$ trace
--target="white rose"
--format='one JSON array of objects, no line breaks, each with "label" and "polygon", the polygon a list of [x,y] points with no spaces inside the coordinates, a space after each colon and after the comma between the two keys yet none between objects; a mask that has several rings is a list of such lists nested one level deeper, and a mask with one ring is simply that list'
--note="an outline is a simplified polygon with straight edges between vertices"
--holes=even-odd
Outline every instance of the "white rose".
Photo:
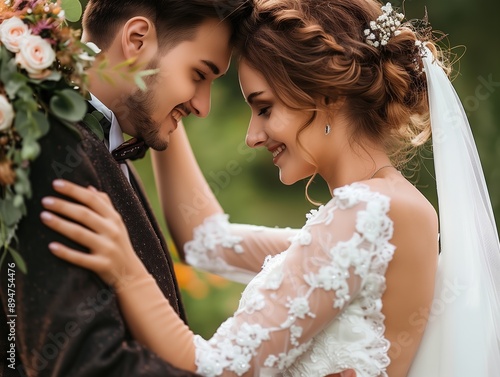
[{"label": "white rose", "polygon": [[37,79],[41,79],[50,75],[51,71],[47,68],[51,66],[55,60],[56,55],[52,47],[49,42],[37,35],[31,35],[22,40],[19,51],[16,56],[16,62],[27,71],[30,77]]},{"label": "white rose", "polygon": [[0,96],[0,131],[2,131],[8,129],[12,124],[14,117],[14,111],[12,106],[5,96],[1,95]]},{"label": "white rose", "polygon": [[21,41],[25,38],[30,35],[30,31],[27,25],[20,19],[16,17],[13,17],[8,19],[0,24],[0,39],[1,41],[9,51],[16,53],[19,52],[20,48]]}]

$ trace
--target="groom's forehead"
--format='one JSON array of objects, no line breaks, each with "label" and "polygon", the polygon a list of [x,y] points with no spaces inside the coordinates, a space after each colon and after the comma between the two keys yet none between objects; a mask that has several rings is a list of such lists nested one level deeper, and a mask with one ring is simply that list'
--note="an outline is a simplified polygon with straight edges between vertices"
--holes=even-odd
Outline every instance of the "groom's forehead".
[{"label": "groom's forehead", "polygon": [[176,60],[181,64],[184,62],[190,64],[194,63],[198,64],[205,69],[205,73],[217,76],[225,74],[228,69],[233,47],[230,43],[230,30],[229,25],[222,23],[217,20],[208,19],[198,26],[195,34],[193,38],[181,42],[167,51],[164,56],[168,63],[173,63],[171,59]]}]

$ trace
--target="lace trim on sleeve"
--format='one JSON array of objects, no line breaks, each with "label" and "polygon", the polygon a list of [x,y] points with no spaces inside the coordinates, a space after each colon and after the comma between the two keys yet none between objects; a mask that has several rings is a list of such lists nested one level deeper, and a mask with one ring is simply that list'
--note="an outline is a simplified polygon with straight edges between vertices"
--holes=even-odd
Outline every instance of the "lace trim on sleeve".
[{"label": "lace trim on sleeve", "polygon": [[248,282],[254,274],[247,276],[247,271],[230,265],[223,259],[219,252],[218,248],[221,247],[232,249],[234,253],[241,254],[244,250],[241,244],[243,238],[232,234],[230,230],[229,216],[226,214],[215,214],[205,219],[203,223],[194,229],[193,239],[184,245],[185,258],[187,263],[195,267],[223,276],[228,274],[241,274],[241,280]]},{"label": "lace trim on sleeve", "polygon": [[186,262],[200,269],[222,276],[231,280],[246,284],[260,271],[267,256],[279,254],[290,246],[290,238],[296,234],[299,230],[288,228],[275,228],[245,224],[235,224],[228,221],[229,216],[225,214],[215,214],[206,218],[203,223],[193,230],[193,239],[184,245]]}]

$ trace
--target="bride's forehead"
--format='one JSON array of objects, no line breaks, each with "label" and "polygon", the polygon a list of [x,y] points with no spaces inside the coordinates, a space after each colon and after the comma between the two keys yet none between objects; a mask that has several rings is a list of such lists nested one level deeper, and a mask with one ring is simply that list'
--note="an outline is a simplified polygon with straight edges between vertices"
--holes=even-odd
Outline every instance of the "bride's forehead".
[{"label": "bride's forehead", "polygon": [[268,83],[260,72],[256,69],[252,67],[244,61],[239,63],[238,70],[239,78],[241,87],[245,94],[249,94],[257,91],[262,92],[270,89]]}]

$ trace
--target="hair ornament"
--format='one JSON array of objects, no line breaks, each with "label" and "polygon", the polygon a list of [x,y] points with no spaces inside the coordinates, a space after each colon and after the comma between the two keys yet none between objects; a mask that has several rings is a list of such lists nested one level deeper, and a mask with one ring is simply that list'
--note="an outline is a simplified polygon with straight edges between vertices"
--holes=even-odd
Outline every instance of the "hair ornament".
[{"label": "hair ornament", "polygon": [[387,45],[388,42],[392,36],[396,36],[400,34],[399,28],[404,17],[404,15],[394,10],[391,3],[387,3],[386,5],[381,7],[383,14],[376,19],[378,20],[370,22],[370,28],[364,30],[365,40],[367,44],[376,48]]}]

